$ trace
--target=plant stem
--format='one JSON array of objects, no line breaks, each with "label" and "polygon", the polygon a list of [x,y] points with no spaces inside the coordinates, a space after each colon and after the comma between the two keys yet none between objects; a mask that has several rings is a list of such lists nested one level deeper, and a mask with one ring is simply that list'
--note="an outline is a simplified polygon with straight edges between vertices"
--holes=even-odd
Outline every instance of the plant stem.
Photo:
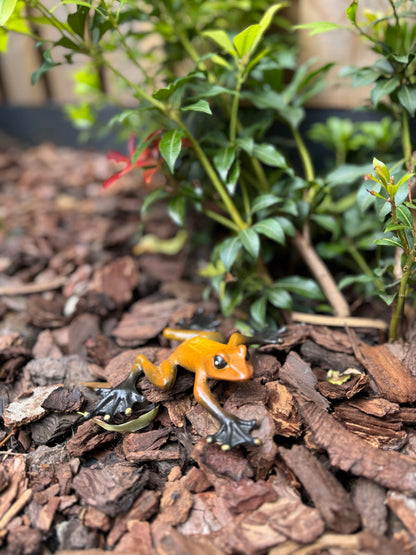
[{"label": "plant stem", "polygon": [[398,337],[398,327],[400,322],[405,301],[407,296],[406,292],[407,288],[407,283],[411,273],[411,267],[413,262],[414,254],[414,249],[407,255],[405,264],[403,268],[403,274],[401,280],[396,303],[394,307],[389,329],[389,338],[390,342],[396,341]]},{"label": "plant stem", "polygon": [[225,227],[228,228],[237,233],[239,232],[239,228],[236,224],[220,214],[209,209],[203,209],[204,214],[213,220]]},{"label": "plant stem", "polygon": [[215,189],[219,195],[229,215],[239,230],[246,229],[247,225],[241,217],[239,212],[215,170],[198,141],[193,135],[186,125],[175,112],[168,114],[169,118],[180,127],[186,136],[186,137],[190,139],[196,155]]},{"label": "plant stem", "polygon": [[116,18],[114,18],[113,14],[110,7],[106,6],[109,20],[115,31],[116,30],[119,36],[121,44],[122,44],[127,55],[127,56],[131,61],[142,73],[148,85],[152,83],[152,79],[151,79],[146,71],[143,67],[139,62],[136,55],[127,42],[125,38],[125,34],[121,31]]},{"label": "plant stem", "polygon": [[231,109],[230,120],[230,124],[229,139],[231,144],[234,144],[237,135],[238,121],[238,111],[240,99],[240,94],[242,83],[242,72],[241,68],[239,68],[237,77],[237,81],[235,90],[235,94],[233,98]]},{"label": "plant stem", "polygon": [[[372,278],[374,277],[374,275],[370,268],[365,259],[353,243],[348,239],[346,241],[348,246],[348,250],[353,259],[364,274]],[[378,279],[374,279],[374,284],[377,289],[382,290],[384,287],[382,280]]]},{"label": "plant stem", "polygon": [[254,157],[250,157],[250,161],[252,165],[257,178],[256,187],[259,191],[264,192],[268,192],[270,189],[270,185],[266,175],[263,167],[257,158],[253,156]]},{"label": "plant stem", "polygon": [[314,181],[315,177],[315,173],[312,161],[308,150],[298,130],[291,124],[291,131],[295,140],[302,163],[304,171],[305,179],[308,181]]},{"label": "plant stem", "polygon": [[257,269],[257,272],[260,278],[262,278],[264,285],[269,286],[273,284],[273,280],[269,273],[265,264],[264,263],[263,259],[259,256],[257,259],[256,265]]},{"label": "plant stem", "polygon": [[169,106],[158,100],[153,97],[147,93],[139,86],[132,82],[115,67],[105,58],[101,55],[97,55],[97,58],[99,58],[99,62],[106,67],[115,75],[125,82],[129,87],[133,89],[136,94],[140,99],[145,101],[152,105],[156,109],[164,115],[169,117]]}]

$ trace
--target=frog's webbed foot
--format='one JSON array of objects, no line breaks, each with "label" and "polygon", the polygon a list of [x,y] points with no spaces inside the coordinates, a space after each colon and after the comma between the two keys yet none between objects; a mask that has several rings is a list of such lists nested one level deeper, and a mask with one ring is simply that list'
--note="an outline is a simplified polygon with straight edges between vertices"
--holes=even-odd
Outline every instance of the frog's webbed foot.
[{"label": "frog's webbed foot", "polygon": [[227,415],[221,420],[221,425],[219,429],[215,434],[207,436],[206,441],[209,443],[217,443],[221,444],[221,449],[227,451],[239,445],[245,444],[253,446],[257,446],[261,445],[261,439],[250,436],[250,433],[253,429],[258,428],[259,424],[257,420],[243,420],[235,416]]},{"label": "frog's webbed foot", "polygon": [[146,400],[145,396],[137,392],[136,385],[137,378],[141,374],[141,370],[133,370],[126,379],[117,386],[111,389],[96,389],[97,393],[104,396],[97,405],[89,412],[85,414],[86,419],[100,414],[104,414],[104,420],[108,421],[112,420],[117,413],[124,413],[127,415],[131,414],[134,404],[143,402]]}]

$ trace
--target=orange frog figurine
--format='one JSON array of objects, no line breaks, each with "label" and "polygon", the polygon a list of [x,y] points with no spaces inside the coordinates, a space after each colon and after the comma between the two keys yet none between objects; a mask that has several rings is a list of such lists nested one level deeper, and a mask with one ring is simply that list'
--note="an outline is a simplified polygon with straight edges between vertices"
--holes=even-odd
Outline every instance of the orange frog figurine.
[{"label": "orange frog figurine", "polygon": [[[264,339],[260,341],[258,337],[247,337],[235,332],[226,344],[221,342],[222,336],[218,332],[189,330],[175,330],[167,328],[164,332],[165,337],[183,341],[170,356],[158,366],[154,365],[143,355],[138,355],[128,376],[121,384],[106,392],[104,397],[93,410],[86,415],[88,417],[104,413],[107,421],[120,411],[131,415],[133,404],[147,400],[136,389],[137,378],[143,373],[152,384],[164,390],[171,388],[175,383],[178,366],[195,373],[194,387],[193,391],[196,400],[220,422],[220,427],[216,433],[207,437],[207,443],[219,443],[225,451],[242,444],[257,446],[261,444],[261,440],[251,436],[250,432],[260,424],[255,420],[243,420],[225,411],[215,399],[208,386],[208,379],[231,381],[247,381],[253,376],[253,367],[248,360],[247,343],[264,343]],[[274,333],[274,339],[269,337],[268,343],[275,342],[281,330]]]}]

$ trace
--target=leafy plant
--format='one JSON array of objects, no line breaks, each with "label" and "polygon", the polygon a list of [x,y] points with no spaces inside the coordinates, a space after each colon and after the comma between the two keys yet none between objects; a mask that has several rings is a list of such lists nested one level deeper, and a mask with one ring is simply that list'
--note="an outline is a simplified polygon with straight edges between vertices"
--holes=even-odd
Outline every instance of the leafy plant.
[{"label": "leafy plant", "polygon": [[[322,141],[335,151],[337,168],[324,177],[330,192],[320,209],[333,214],[337,223],[335,240],[329,245],[317,246],[318,251],[325,257],[349,253],[362,273],[348,276],[340,282],[340,289],[353,282],[367,288],[367,293],[377,293],[389,304],[394,303],[393,313],[390,329],[390,339],[395,340],[398,335],[398,324],[405,298],[411,293],[412,273],[408,258],[413,250],[413,227],[409,227],[413,218],[412,182],[409,176],[413,175],[415,162],[409,121],[416,113],[416,27],[414,23],[416,1],[412,0],[389,0],[390,9],[387,13],[364,11],[364,19],[360,21],[358,9],[360,0],[353,0],[346,12],[350,26],[319,22],[303,25],[316,33],[342,28],[352,28],[374,52],[377,58],[371,66],[343,68],[341,75],[352,78],[352,86],[370,86],[369,106],[389,115],[389,119],[383,118],[378,125],[376,135],[374,127],[335,120],[328,121],[326,126],[316,125],[311,131],[312,138]],[[370,198],[367,192],[367,183],[357,189],[358,178],[370,172],[366,164],[362,166],[362,154],[369,145],[372,150],[367,155],[382,157],[399,177],[405,175],[399,182],[402,186],[400,190],[390,180],[390,170],[374,157],[379,183],[384,188],[383,199],[376,196],[380,194],[376,188]],[[374,206],[382,220],[391,212],[391,217],[385,229],[395,232],[395,238],[381,237],[379,223],[369,213],[370,206]],[[386,245],[398,247],[395,256],[386,257]],[[362,141],[361,133],[370,132],[375,140]],[[361,157],[354,159],[350,154],[359,148]],[[402,271],[397,269],[401,266],[394,261],[405,257]],[[395,140],[398,134],[402,148],[395,148]],[[372,250],[376,255],[370,261],[368,256],[362,256]],[[342,185],[343,189],[342,197],[337,197],[336,192]],[[390,291],[399,283],[399,293]],[[386,281],[393,274],[393,284]],[[407,201],[405,182],[408,182]],[[359,164],[351,164],[351,159]],[[401,229],[395,226],[408,226]]]},{"label": "leafy plant", "polygon": [[[246,304],[253,322],[261,327],[274,309],[290,309],[296,295],[320,301],[324,300],[320,288],[307,276],[286,276],[287,272],[273,271],[279,246],[284,247],[289,238],[312,268],[321,267],[315,274],[326,278],[321,284],[336,313],[348,313],[348,308],[329,271],[315,253],[312,264],[309,252],[314,250],[307,233],[310,202],[319,190],[311,160],[298,128],[304,117],[304,103],[323,87],[323,77],[331,65],[313,69],[309,62],[298,67],[291,37],[267,33],[269,28],[275,21],[287,28],[287,23],[277,14],[286,3],[273,4],[255,21],[238,32],[230,28],[229,9],[239,13],[238,24],[268,3],[236,1],[211,5],[203,1],[186,2],[167,0],[155,2],[63,2],[71,10],[61,21],[38,0],[32,0],[29,21],[54,27],[58,35],[56,40],[43,42],[44,62],[33,77],[34,81],[59,63],[72,62],[75,56],[84,55],[90,57],[89,70],[78,75],[84,94],[83,104],[71,113],[85,125],[93,118],[92,104],[99,105],[106,98],[91,75],[99,75],[103,68],[119,80],[139,103],[139,109],[124,109],[110,124],[137,132],[138,121],[148,125],[147,137],[135,149],[130,141],[129,159],[113,152],[110,157],[125,164],[124,169],[110,179],[107,184],[134,167],[143,167],[149,180],[153,171],[160,170],[166,174],[166,185],[151,192],[144,202],[143,211],[162,198],[168,205],[168,213],[175,223],[183,226],[188,208],[201,212],[227,231],[228,235],[214,246],[211,262],[204,271],[218,293],[223,311],[229,316],[237,306]],[[150,32],[157,32],[165,43],[159,75],[149,75],[139,54],[140,40]],[[278,143],[279,127],[272,128],[278,122],[290,129],[303,165],[304,175],[296,175],[287,154]],[[141,73],[142,81],[133,81],[112,63],[110,54],[115,48],[123,53]],[[185,54],[188,59],[186,73],[174,76],[175,65]],[[55,63],[54,53],[57,47],[66,49],[65,59]],[[137,20],[152,24],[150,31],[137,31]],[[156,90],[155,84],[161,77],[166,83]],[[16,4],[14,14],[20,14],[22,5]],[[151,133],[156,128],[160,129],[156,140]]]},{"label": "leafy plant", "polygon": [[[379,212],[384,225],[384,231],[385,237],[375,240],[376,244],[400,249],[402,256],[401,270],[396,289],[388,300],[389,304],[396,300],[390,324],[390,338],[393,342],[398,336],[398,328],[404,304],[412,287],[416,282],[415,276],[416,248],[415,240],[416,232],[416,206],[412,200],[410,184],[414,173],[405,173],[397,182],[386,165],[374,157],[373,165],[376,175],[370,174],[365,178],[375,181],[379,186],[369,192],[382,203]],[[390,216],[385,222],[386,216]]]},{"label": "leafy plant", "polygon": [[[337,316],[349,316],[349,307],[313,242],[315,229],[332,233],[334,247],[341,248],[371,274],[360,252],[360,237],[348,237],[346,215],[350,210],[359,219],[356,178],[363,175],[363,166],[347,166],[349,152],[356,150],[371,136],[375,147],[389,148],[395,135],[386,120],[378,127],[359,127],[335,120],[328,122],[330,142],[335,148],[337,169],[318,178],[300,127],[305,115],[304,104],[325,86],[324,78],[331,65],[317,66],[314,61],[298,64],[289,24],[279,15],[286,2],[270,5],[264,1],[236,0],[212,3],[199,0],[129,0],[119,3],[112,0],[65,0],[58,5],[68,10],[61,16],[38,0],[29,1],[30,11],[24,14],[25,2],[8,0],[0,6],[3,31],[14,30],[33,36],[42,47],[44,62],[33,76],[33,81],[56,66],[83,57],[89,59],[87,69],[76,74],[81,103],[67,111],[83,128],[93,123],[96,109],[105,103],[119,104],[119,93],[107,92],[103,81],[116,82],[136,106],[123,107],[107,127],[137,136],[137,147],[131,137],[128,157],[112,152],[110,156],[125,166],[106,182],[107,186],[134,167],[142,167],[147,185],[156,171],[166,174],[164,186],[150,189],[142,206],[143,215],[157,200],[167,202],[169,216],[179,226],[183,226],[189,209],[208,217],[217,227],[211,260],[202,272],[217,291],[223,312],[228,316],[241,307],[258,327],[274,320],[277,310],[309,305],[334,312]],[[347,18],[383,59],[375,67],[349,70],[356,83],[374,82],[373,105],[380,106],[388,96],[394,120],[399,121],[405,158],[410,172],[411,152],[408,116],[414,114],[414,53],[413,30],[402,22],[409,12],[397,13],[406,2],[393,2],[392,18],[369,19],[368,29],[356,22],[357,1],[347,9]],[[55,38],[45,40],[31,29],[54,27]],[[328,143],[328,134],[318,126],[311,132],[319,142]],[[146,51],[142,42],[156,34],[159,39],[157,47]],[[294,248],[316,281],[304,269],[300,270],[289,246]],[[115,64],[113,52],[127,60],[129,66]],[[335,26],[316,23],[315,32]],[[289,131],[291,141],[284,140],[282,130]],[[183,245],[183,235],[174,245]],[[374,238],[374,225],[368,237]],[[64,49],[64,58],[56,57]]]}]

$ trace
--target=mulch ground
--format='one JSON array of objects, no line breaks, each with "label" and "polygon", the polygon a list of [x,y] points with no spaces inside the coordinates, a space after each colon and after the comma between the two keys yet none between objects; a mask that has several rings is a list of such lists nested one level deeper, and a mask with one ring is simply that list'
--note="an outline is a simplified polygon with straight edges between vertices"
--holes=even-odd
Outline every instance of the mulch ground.
[{"label": "mulch ground", "polygon": [[[0,152],[0,315],[0,531],[1,553],[14,554],[60,553],[191,554],[268,554],[359,553],[394,554],[416,552],[416,381],[415,344],[382,345],[376,332],[297,325],[289,326],[281,344],[251,350],[255,376],[249,383],[212,383],[212,391],[226,409],[245,419],[258,418],[262,447],[223,452],[218,445],[208,445],[204,438],[218,428],[214,419],[195,402],[192,394],[193,374],[181,371],[172,392],[160,392],[143,378],[138,384],[149,400],[160,405],[159,412],[152,424],[141,432],[121,434],[106,430],[77,414],[95,405],[98,396],[82,382],[107,381],[114,386],[127,375],[135,357],[140,351],[157,364],[173,350],[161,335],[163,328],[193,317],[202,307],[206,315],[218,314],[215,300],[202,302],[203,285],[195,279],[196,269],[206,254],[201,246],[198,259],[186,251],[174,257],[153,254],[131,255],[137,239],[140,203],[137,176],[126,176],[125,180],[104,193],[101,184],[113,171],[103,155],[43,145],[29,149],[8,148]],[[154,210],[144,229],[168,238],[175,232],[162,211]],[[350,375],[344,383],[332,383],[326,379],[329,369]],[[232,322],[222,321],[219,327],[228,335],[232,330]]]}]

